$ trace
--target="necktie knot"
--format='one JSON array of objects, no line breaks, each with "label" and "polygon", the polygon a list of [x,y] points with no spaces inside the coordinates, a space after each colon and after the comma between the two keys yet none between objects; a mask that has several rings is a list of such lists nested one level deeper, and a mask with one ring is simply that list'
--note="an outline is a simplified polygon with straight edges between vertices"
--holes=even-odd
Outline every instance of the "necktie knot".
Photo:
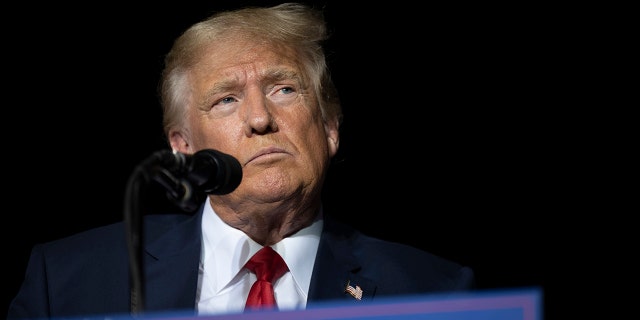
[{"label": "necktie knot", "polygon": [[256,274],[257,280],[251,287],[246,304],[246,308],[254,308],[275,307],[276,305],[272,283],[284,274],[289,269],[280,255],[269,246],[266,246],[259,250],[244,266]]},{"label": "necktie knot", "polygon": [[257,275],[258,280],[272,282],[284,274],[287,270],[286,264],[279,254],[267,245],[260,250],[247,262],[246,267]]}]

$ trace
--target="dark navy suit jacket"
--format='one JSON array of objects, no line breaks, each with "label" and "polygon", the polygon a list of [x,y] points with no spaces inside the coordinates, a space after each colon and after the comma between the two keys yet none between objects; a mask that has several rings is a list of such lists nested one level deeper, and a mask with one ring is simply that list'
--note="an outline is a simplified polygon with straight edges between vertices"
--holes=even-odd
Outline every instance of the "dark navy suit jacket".
[{"label": "dark navy suit jacket", "polygon": [[[124,314],[130,312],[130,270],[125,228],[122,222],[86,231],[69,237],[38,245],[33,248],[23,284],[9,307],[8,319],[26,319]],[[380,297],[469,290],[474,288],[474,275],[471,269],[409,246],[385,241],[367,236],[325,214],[324,225],[309,289],[307,308],[319,303],[350,301],[354,303],[366,303]],[[194,312],[201,246],[201,228],[202,208],[195,214],[169,214],[145,216],[144,232],[145,312]],[[344,290],[348,284],[362,289],[362,300],[357,300]]]}]

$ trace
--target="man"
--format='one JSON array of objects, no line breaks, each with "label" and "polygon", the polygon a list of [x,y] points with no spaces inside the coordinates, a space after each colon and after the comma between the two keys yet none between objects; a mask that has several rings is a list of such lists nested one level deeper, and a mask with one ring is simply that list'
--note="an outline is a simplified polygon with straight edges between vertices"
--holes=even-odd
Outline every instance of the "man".
[{"label": "man", "polygon": [[[249,8],[220,13],[194,25],[178,38],[166,57],[161,86],[165,133],[173,151],[190,155],[204,149],[217,150],[235,157],[242,167],[242,182],[228,194],[210,194],[194,214],[145,215],[144,264],[145,312],[182,311],[209,314],[243,312],[255,276],[244,264],[263,247],[271,247],[283,258],[287,269],[281,277],[272,282],[279,310],[304,309],[318,302],[335,301],[367,303],[383,297],[472,289],[475,280],[471,269],[411,247],[368,237],[332,218],[340,213],[323,211],[321,192],[332,157],[339,151],[341,107],[327,68],[321,45],[328,35],[321,13],[297,4],[284,4],[268,8]],[[118,223],[34,247],[22,287],[10,306],[9,318],[34,318],[127,313],[132,310],[125,225]]]}]

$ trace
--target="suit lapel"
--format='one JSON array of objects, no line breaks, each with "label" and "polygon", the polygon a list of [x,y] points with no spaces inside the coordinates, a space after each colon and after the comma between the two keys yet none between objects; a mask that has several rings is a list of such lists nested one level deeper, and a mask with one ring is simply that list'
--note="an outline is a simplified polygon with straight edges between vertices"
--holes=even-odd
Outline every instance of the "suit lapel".
[{"label": "suit lapel", "polygon": [[308,306],[321,301],[351,301],[355,302],[371,300],[375,294],[376,286],[371,280],[360,275],[361,265],[353,254],[352,245],[348,238],[352,230],[345,226],[339,226],[325,216],[324,226],[312,275],[308,299]]},{"label": "suit lapel", "polygon": [[146,224],[145,239],[145,259],[146,291],[146,304],[148,310],[165,309],[169,308],[176,309],[193,310],[195,306],[201,248],[201,229],[202,207],[198,212],[184,220],[168,228],[163,228],[162,225]]}]

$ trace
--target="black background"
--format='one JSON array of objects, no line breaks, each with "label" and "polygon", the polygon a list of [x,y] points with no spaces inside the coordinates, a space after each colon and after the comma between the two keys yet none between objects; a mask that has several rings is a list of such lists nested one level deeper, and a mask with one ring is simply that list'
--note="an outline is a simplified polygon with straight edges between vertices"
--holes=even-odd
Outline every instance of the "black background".
[{"label": "black background", "polygon": [[[560,285],[550,280],[572,268],[565,263],[572,244],[558,241],[570,208],[575,202],[580,167],[570,155],[578,139],[569,128],[571,111],[560,106],[571,68],[566,63],[570,54],[565,50],[570,37],[556,8],[522,4],[497,7],[481,3],[440,5],[402,3],[354,5],[343,1],[306,1],[325,10],[333,39],[327,44],[328,56],[345,114],[339,157],[328,178],[324,195],[327,206],[347,207],[348,215],[341,218],[371,235],[410,244],[470,266],[475,270],[480,289],[541,287],[547,315],[559,311]],[[23,5],[4,12],[15,21],[5,27],[3,44],[4,71],[5,190],[3,196],[5,219],[5,307],[17,292],[32,244],[66,236],[89,228],[121,220],[125,184],[134,167],[153,152],[167,147],[161,128],[161,114],[156,92],[163,57],[174,39],[191,24],[220,9],[275,1],[212,1],[208,4],[181,2],[143,6],[113,2],[67,5],[56,3]]]}]

